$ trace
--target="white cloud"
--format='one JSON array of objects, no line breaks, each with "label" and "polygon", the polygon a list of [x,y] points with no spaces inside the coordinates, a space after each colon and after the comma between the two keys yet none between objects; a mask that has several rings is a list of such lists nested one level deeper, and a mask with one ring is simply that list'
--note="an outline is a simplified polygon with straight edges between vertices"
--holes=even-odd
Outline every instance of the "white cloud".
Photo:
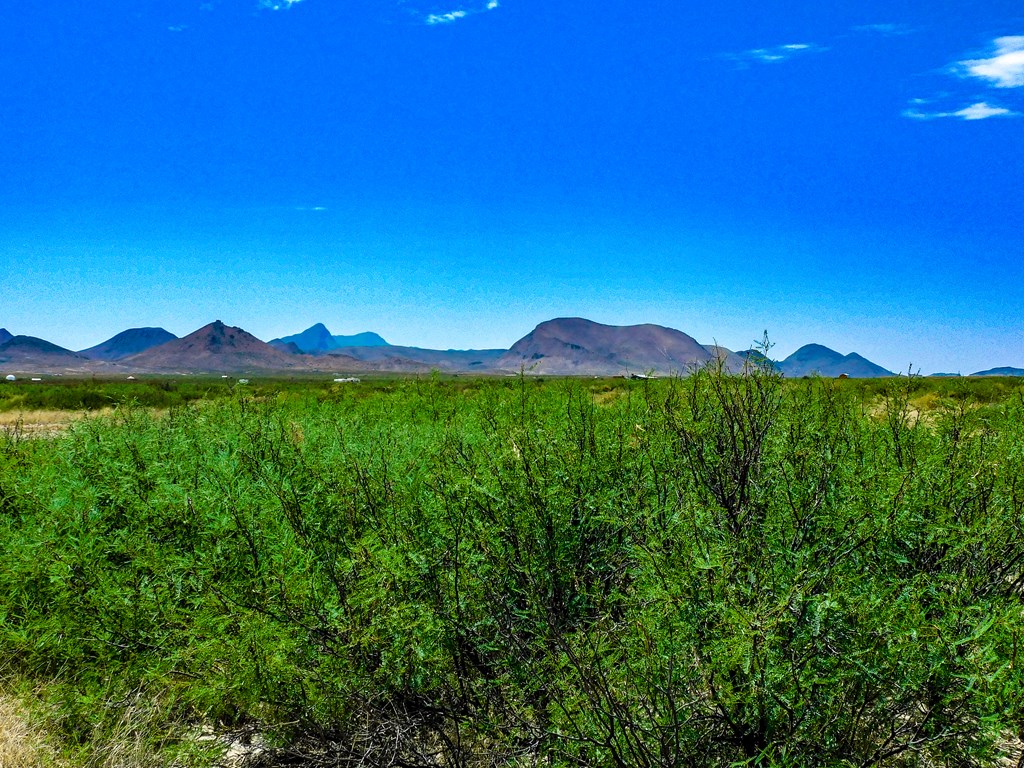
[{"label": "white cloud", "polygon": [[441,14],[431,14],[426,17],[426,24],[431,25],[451,23],[460,19],[464,18],[468,15],[466,11],[462,10],[458,10]]},{"label": "white cloud", "polygon": [[774,63],[788,60],[796,56],[811,53],[819,53],[828,49],[811,43],[791,43],[767,48],[758,48],[736,53],[723,54],[722,57],[736,62],[743,66],[751,62],[762,63]]},{"label": "white cloud", "polygon": [[993,43],[992,55],[988,58],[970,59],[958,62],[956,69],[962,76],[982,79],[999,88],[1012,88],[1024,86],[1024,36],[1007,36],[998,38]]},{"label": "white cloud", "polygon": [[499,0],[487,0],[485,5],[468,9],[459,9],[444,13],[431,13],[424,18],[424,22],[428,25],[436,25],[449,24],[479,13],[483,13],[494,10],[500,7]]},{"label": "white cloud", "polygon": [[[997,117],[1018,117],[1022,115],[1007,108],[991,105],[985,102],[978,102],[955,111],[939,112],[925,112],[918,109],[908,109],[903,112],[903,116],[914,120],[925,121],[946,118],[956,118],[967,121],[974,121]],[[925,99],[915,99],[910,102],[918,105],[928,103]]]},{"label": "white cloud", "polygon": [[954,116],[959,117],[964,120],[977,120],[986,119],[991,117],[1010,116],[1018,115],[1007,108],[991,106],[985,102],[978,102],[953,113]]},{"label": "white cloud", "polygon": [[[989,55],[983,58],[963,59],[945,68],[942,73],[966,80],[981,81],[986,86],[992,100],[1006,102],[1013,95],[1007,94],[999,99],[994,99],[994,89],[1009,89],[1024,87],[1024,35],[997,37],[990,46]],[[993,118],[1023,117],[1019,104],[1011,103],[1006,106],[991,102],[978,94],[970,94],[962,91],[957,99],[961,105],[969,99],[973,102],[959,109],[950,104],[953,97],[948,93],[942,93],[932,97],[911,99],[908,108],[902,113],[905,117],[916,120],[928,120],[951,118],[967,121],[978,121]]]},{"label": "white cloud", "polygon": [[259,7],[264,9],[276,11],[284,9],[288,9],[302,1],[303,0],[260,0]]}]

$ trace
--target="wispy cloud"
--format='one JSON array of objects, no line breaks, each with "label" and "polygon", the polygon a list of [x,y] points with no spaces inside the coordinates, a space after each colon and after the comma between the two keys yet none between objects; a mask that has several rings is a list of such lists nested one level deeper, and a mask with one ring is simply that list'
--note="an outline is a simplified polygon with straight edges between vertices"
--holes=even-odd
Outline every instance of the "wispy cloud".
[{"label": "wispy cloud", "polygon": [[999,88],[1014,88],[1024,86],[1024,36],[1007,36],[994,39],[990,55],[986,58],[960,60],[954,67],[954,71],[962,76],[979,79]]},{"label": "wispy cloud", "polygon": [[499,0],[488,0],[484,5],[473,8],[463,8],[441,13],[431,13],[424,17],[424,23],[428,25],[440,25],[449,24],[469,17],[469,16],[494,10],[500,7]]},{"label": "wispy cloud", "polygon": [[881,35],[886,36],[901,36],[913,34],[915,30],[908,25],[899,23],[878,23],[874,24],[859,25],[852,27],[852,31],[856,32]]},{"label": "wispy cloud", "polygon": [[722,54],[722,58],[733,61],[741,66],[745,66],[751,63],[763,63],[768,64],[786,61],[798,56],[826,51],[828,49],[813,43],[790,43],[767,48],[757,48],[735,53],[728,53]]},{"label": "wispy cloud", "polygon": [[[974,83],[973,90],[980,84],[986,87],[987,93],[970,93],[961,87],[959,96],[944,93],[928,98],[910,99],[910,107],[902,112],[905,117],[916,120],[932,120],[946,118],[954,118],[969,121],[977,121],[993,118],[1022,117],[1021,104],[1005,103],[1015,95],[1004,90],[1024,87],[1024,36],[1005,36],[994,39],[983,57],[961,59],[939,71],[948,78],[952,77]],[[973,103],[958,109],[953,109],[950,103],[954,99],[961,104],[970,99]],[[997,97],[997,88],[1002,92]]]},{"label": "wispy cloud", "polygon": [[288,9],[302,1],[303,0],[259,0],[259,7],[263,9],[275,11]]},{"label": "wispy cloud", "polygon": [[[903,116],[915,120],[926,121],[947,118],[955,118],[967,121],[974,121],[997,117],[1020,117],[1022,114],[1006,108],[992,105],[986,102],[978,102],[955,111],[938,112],[927,112],[920,109],[911,108],[904,111]],[[921,99],[914,99],[911,103],[917,105],[927,104],[927,100]]]},{"label": "wispy cloud", "polygon": [[1006,108],[991,105],[986,102],[978,102],[955,112],[954,116],[958,117],[964,120],[980,120],[995,117],[1003,117],[1020,116],[1020,113],[1014,112]]},{"label": "wispy cloud", "polygon": [[468,13],[462,9],[441,14],[429,14],[426,18],[425,23],[429,25],[442,24],[447,24],[466,17]]}]

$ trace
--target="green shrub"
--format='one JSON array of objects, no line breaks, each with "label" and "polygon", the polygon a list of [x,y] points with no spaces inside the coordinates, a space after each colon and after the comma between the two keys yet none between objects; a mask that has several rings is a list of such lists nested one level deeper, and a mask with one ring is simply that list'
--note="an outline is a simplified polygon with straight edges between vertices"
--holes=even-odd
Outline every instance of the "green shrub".
[{"label": "green shrub", "polygon": [[[844,765],[992,765],[1006,736],[1024,727],[1019,663],[1024,575],[1024,405],[1017,389],[996,400],[986,385],[896,379],[866,391],[853,381],[784,381],[768,370],[737,377],[706,369],[682,380],[630,382],[408,379],[347,388],[268,381],[245,391],[149,388],[178,398],[159,417],[123,398],[113,416],[83,420],[58,439],[0,441],[0,653],[25,680],[56,681],[67,742],[98,750],[118,703],[144,691],[160,704],[145,721],[152,743],[169,750],[168,732],[186,733],[202,722],[261,730],[280,756],[323,764],[516,765],[536,761],[565,766]],[[926,392],[938,392],[923,419],[915,403]]]}]

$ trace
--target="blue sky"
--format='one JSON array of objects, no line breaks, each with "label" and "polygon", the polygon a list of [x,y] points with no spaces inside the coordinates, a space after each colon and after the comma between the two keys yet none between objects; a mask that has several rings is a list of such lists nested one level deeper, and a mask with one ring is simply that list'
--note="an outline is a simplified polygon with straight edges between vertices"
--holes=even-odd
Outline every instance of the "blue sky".
[{"label": "blue sky", "polygon": [[577,315],[612,324],[656,322],[738,350],[767,330],[782,357],[808,341],[862,354],[894,370],[958,371],[1024,363],[1024,226],[1024,13],[1018,3],[833,2],[599,3],[481,0],[466,3],[411,0],[227,0],[126,3],[13,3],[0,30],[0,326],[81,349],[131,326],[160,325],[182,336],[216,317],[268,339],[323,322],[337,334],[373,330],[394,343],[447,347],[504,347],[552,316]]}]

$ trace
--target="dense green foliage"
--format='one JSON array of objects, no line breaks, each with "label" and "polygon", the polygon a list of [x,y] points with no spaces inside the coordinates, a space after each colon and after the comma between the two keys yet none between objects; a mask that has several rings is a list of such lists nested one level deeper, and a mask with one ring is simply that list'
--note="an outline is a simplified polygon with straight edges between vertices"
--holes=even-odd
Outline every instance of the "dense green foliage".
[{"label": "dense green foliage", "polygon": [[135,381],[94,380],[69,378],[61,380],[56,379],[41,383],[22,380],[0,386],[0,412],[11,412],[45,410],[80,410],[93,411],[128,403],[132,403],[146,407],[163,408],[230,395],[230,383],[217,379],[184,379],[177,381],[164,378]]},{"label": "dense green foliage", "polygon": [[9,675],[50,682],[68,742],[85,741],[119,703],[146,691],[166,702],[165,723],[255,724],[288,754],[324,764],[503,766],[545,763],[564,766],[850,765],[986,765],[1024,728],[1024,683],[1016,653],[1024,638],[1024,396],[1010,387],[997,398],[968,381],[921,388],[918,380],[901,378],[869,393],[854,382],[783,381],[767,370],[735,378],[707,369],[683,380],[618,383],[516,379],[449,382],[424,380],[258,393],[240,388],[217,400],[175,406],[160,416],[126,405],[112,416],[81,421],[58,439],[24,439],[16,430],[0,436],[0,647]]},{"label": "dense green foliage", "polygon": [[242,386],[250,396],[264,397],[287,393],[317,394],[329,397],[334,384],[319,377],[254,380],[249,384],[240,384],[238,378],[215,376],[190,376],[186,377],[141,377],[136,380],[53,378],[40,383],[22,379],[12,383],[0,381],[0,412],[29,412],[42,410],[95,411],[125,405],[164,409],[196,402],[231,398]]}]

